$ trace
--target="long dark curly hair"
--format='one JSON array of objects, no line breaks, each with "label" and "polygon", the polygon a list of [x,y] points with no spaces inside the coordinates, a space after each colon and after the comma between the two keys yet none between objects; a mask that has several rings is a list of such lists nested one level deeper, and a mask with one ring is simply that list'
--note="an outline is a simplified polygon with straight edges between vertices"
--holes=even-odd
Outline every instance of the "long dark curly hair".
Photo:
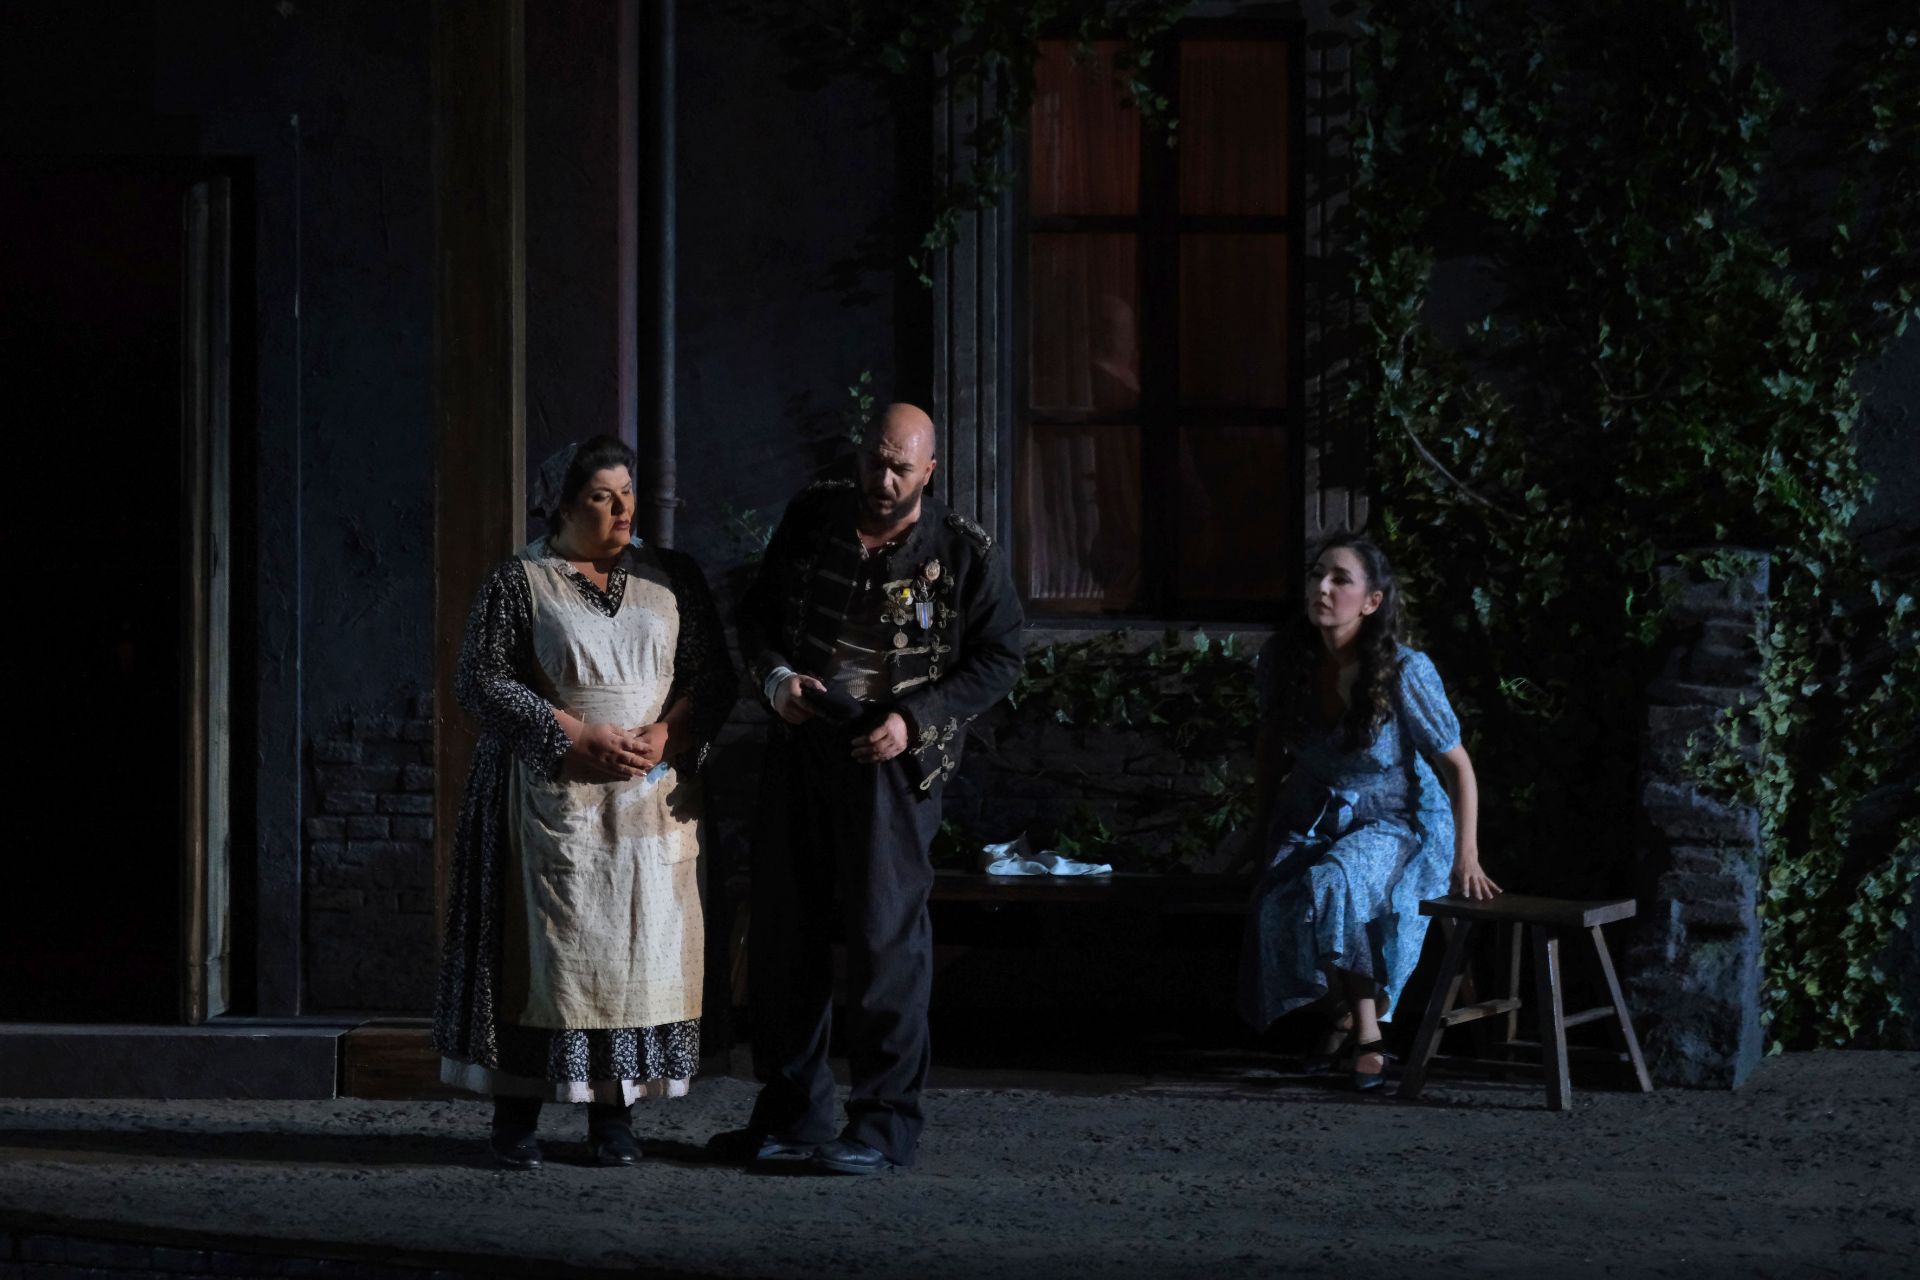
[{"label": "long dark curly hair", "polygon": [[[1392,714],[1400,667],[1399,649],[1402,635],[1402,594],[1387,557],[1371,539],[1344,529],[1326,535],[1313,547],[1308,568],[1333,549],[1348,548],[1361,560],[1368,590],[1382,593],[1380,607],[1363,619],[1358,637],[1359,665],[1347,710],[1339,726],[1341,747],[1352,752],[1369,747]],[[1319,721],[1319,701],[1316,677],[1327,654],[1318,628],[1307,618],[1297,595],[1289,618],[1283,618],[1278,631],[1275,720],[1286,741],[1297,744]]]}]

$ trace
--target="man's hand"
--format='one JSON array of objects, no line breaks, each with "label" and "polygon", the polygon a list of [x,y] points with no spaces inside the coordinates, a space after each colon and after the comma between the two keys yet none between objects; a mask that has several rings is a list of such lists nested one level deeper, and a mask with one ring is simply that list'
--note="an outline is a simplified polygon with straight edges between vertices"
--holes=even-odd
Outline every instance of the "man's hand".
[{"label": "man's hand", "polygon": [[668,745],[670,734],[669,726],[663,721],[630,730],[631,736],[636,744],[636,752],[645,768],[649,770],[663,759]]},{"label": "man's hand", "polygon": [[814,718],[817,713],[805,704],[802,698],[802,690],[808,688],[825,691],[825,685],[813,676],[794,674],[777,686],[773,705],[775,712],[787,723],[798,725]]},{"label": "man's hand", "polygon": [[562,775],[566,780],[586,782],[611,782],[624,781],[637,776],[651,766],[643,763],[639,741],[634,736],[614,723],[585,724],[563,760]]},{"label": "man's hand", "polygon": [[900,756],[907,749],[908,735],[904,718],[897,712],[891,712],[879,726],[869,733],[852,739],[852,758],[859,763],[879,763]]},{"label": "man's hand", "polygon": [[1453,894],[1475,900],[1489,900],[1502,892],[1498,885],[1491,881],[1480,868],[1477,858],[1456,858],[1451,877]]}]

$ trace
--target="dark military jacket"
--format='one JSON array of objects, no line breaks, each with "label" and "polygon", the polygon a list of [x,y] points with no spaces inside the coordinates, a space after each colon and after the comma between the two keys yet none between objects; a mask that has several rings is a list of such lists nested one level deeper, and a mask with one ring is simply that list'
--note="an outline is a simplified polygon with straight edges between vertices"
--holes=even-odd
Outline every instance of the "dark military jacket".
[{"label": "dark military jacket", "polygon": [[1006,555],[978,525],[924,494],[919,520],[891,551],[876,551],[886,563],[863,567],[856,525],[859,495],[852,481],[819,481],[794,498],[768,545],[765,560],[739,614],[739,640],[756,688],[780,665],[824,679],[849,608],[861,597],[856,586],[863,573],[878,573],[884,588],[878,601],[895,647],[882,650],[883,704],[903,715],[909,734],[908,754],[925,792],[958,769],[966,725],[1009,693],[1023,662],[1022,611],[1006,565]]}]

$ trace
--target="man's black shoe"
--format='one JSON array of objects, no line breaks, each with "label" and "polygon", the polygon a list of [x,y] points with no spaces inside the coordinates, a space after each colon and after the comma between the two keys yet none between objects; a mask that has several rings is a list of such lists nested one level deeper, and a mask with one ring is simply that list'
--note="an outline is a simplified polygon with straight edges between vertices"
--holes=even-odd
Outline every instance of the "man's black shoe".
[{"label": "man's black shoe", "polygon": [[542,1155],[533,1134],[495,1131],[490,1132],[489,1145],[497,1165],[505,1169],[526,1170],[536,1169],[542,1166]]},{"label": "man's black shoe", "polygon": [[810,1163],[812,1167],[823,1172],[848,1175],[864,1175],[884,1173],[898,1166],[883,1153],[868,1145],[851,1139],[840,1138],[821,1146],[813,1153]]},{"label": "man's black shoe", "polygon": [[717,1161],[742,1165],[804,1161],[812,1156],[818,1144],[796,1142],[742,1129],[715,1134],[706,1145],[707,1150]]}]

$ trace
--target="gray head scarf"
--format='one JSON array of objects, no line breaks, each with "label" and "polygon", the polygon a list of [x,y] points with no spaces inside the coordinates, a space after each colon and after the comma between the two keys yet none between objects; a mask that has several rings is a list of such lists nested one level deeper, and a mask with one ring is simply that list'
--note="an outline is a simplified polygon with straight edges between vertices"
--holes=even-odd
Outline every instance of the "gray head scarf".
[{"label": "gray head scarf", "polygon": [[546,520],[550,526],[558,523],[566,477],[580,446],[578,441],[565,446],[547,458],[534,475],[528,489],[528,513]]}]

